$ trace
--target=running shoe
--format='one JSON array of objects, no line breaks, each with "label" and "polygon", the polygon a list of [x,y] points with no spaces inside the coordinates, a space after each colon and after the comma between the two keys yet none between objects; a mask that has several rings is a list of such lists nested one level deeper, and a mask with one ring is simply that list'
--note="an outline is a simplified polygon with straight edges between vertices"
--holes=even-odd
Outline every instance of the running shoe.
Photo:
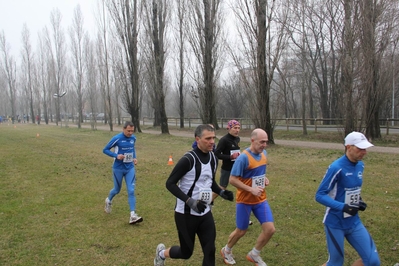
[{"label": "running shoe", "polygon": [[154,260],[154,266],[164,266],[165,264],[165,259],[162,259],[159,254],[162,250],[165,250],[165,248],[164,244],[160,243],[160,245],[159,243],[156,249],[156,252]]},{"label": "running shoe", "polygon": [[267,265],[262,259],[259,255],[254,255],[251,251],[247,254],[246,259],[249,261],[253,263],[257,266],[267,266]]},{"label": "running shoe", "polygon": [[104,207],[105,212],[109,214],[110,212],[111,214],[112,208],[112,203],[113,202],[109,201],[108,196],[105,200],[105,209]]},{"label": "running shoe", "polygon": [[234,261],[234,257],[231,251],[230,253],[225,251],[225,247],[223,247],[220,252],[223,259],[224,263],[228,265],[232,265],[236,264],[235,259]]},{"label": "running shoe", "polygon": [[134,224],[139,223],[143,221],[143,218],[139,216],[135,213],[133,214],[131,214],[129,222],[130,224]]}]

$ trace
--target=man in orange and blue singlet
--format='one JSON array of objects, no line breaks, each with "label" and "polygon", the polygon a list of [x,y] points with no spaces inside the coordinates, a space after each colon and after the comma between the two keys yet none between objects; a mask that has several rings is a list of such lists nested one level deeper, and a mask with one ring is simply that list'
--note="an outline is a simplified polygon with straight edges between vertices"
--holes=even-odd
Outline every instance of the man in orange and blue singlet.
[{"label": "man in orange and blue singlet", "polygon": [[238,240],[246,234],[249,224],[249,219],[252,212],[261,225],[262,229],[253,249],[246,254],[246,259],[258,266],[266,266],[260,255],[261,250],[269,241],[275,232],[274,221],[271,209],[268,203],[266,194],[265,187],[269,185],[269,181],[266,176],[267,155],[266,148],[268,140],[268,135],[264,130],[257,128],[251,134],[251,143],[250,147],[244,150],[237,158],[232,168],[230,178],[230,183],[237,188],[236,201],[236,229],[230,234],[226,246],[222,248],[221,253],[225,264],[231,265],[236,264],[232,251],[233,246],[238,242]]}]

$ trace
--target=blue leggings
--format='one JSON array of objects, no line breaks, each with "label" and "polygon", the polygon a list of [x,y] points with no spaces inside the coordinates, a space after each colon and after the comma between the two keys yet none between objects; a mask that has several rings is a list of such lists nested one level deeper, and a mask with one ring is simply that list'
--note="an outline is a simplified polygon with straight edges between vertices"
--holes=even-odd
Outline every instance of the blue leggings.
[{"label": "blue leggings", "polygon": [[353,228],[346,230],[336,229],[325,226],[325,231],[326,235],[329,258],[327,262],[327,266],[342,266],[344,262],[344,238],[346,238],[349,243],[357,252],[361,258],[364,266],[380,266],[380,261],[379,256],[374,242],[364,225],[360,222]]},{"label": "blue leggings", "polygon": [[113,197],[120,192],[122,186],[122,182],[124,176],[127,189],[128,198],[128,202],[130,207],[130,211],[135,211],[136,209],[135,185],[136,180],[135,175],[135,169],[133,166],[132,168],[125,170],[117,169],[113,168],[113,174],[114,188],[111,189],[109,193],[108,199],[112,202]]}]

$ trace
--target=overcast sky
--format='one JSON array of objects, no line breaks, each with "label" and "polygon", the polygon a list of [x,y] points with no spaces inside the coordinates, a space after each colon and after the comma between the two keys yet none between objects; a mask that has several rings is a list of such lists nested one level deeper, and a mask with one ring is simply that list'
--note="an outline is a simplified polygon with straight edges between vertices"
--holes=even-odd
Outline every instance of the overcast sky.
[{"label": "overcast sky", "polygon": [[96,9],[97,0],[0,0],[0,31],[4,32],[7,42],[11,47],[11,53],[16,58],[20,58],[20,53],[22,41],[21,32],[22,32],[23,24],[26,23],[30,33],[32,48],[36,50],[36,42],[38,33],[46,26],[50,29],[50,13],[56,8],[58,8],[62,15],[62,26],[67,34],[68,29],[72,24],[74,10],[79,3],[84,19],[84,29],[89,31],[95,29],[95,23],[94,12]]}]

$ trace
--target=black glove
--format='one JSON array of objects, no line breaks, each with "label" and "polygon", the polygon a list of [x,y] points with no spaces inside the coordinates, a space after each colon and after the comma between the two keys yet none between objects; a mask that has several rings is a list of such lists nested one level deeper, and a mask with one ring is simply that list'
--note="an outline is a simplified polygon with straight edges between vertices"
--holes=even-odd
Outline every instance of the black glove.
[{"label": "black glove", "polygon": [[189,198],[187,202],[186,202],[188,206],[196,212],[199,213],[203,213],[206,208],[206,202],[192,199],[193,198]]},{"label": "black glove", "polygon": [[347,204],[345,204],[343,209],[343,213],[344,212],[353,216],[356,215],[359,209],[357,206],[351,206]]},{"label": "black glove", "polygon": [[367,207],[367,204],[361,199],[360,198],[359,205],[359,209],[360,211],[364,211]]},{"label": "black glove", "polygon": [[230,201],[233,201],[234,197],[233,194],[234,193],[228,190],[221,190],[220,195],[222,198]]}]

